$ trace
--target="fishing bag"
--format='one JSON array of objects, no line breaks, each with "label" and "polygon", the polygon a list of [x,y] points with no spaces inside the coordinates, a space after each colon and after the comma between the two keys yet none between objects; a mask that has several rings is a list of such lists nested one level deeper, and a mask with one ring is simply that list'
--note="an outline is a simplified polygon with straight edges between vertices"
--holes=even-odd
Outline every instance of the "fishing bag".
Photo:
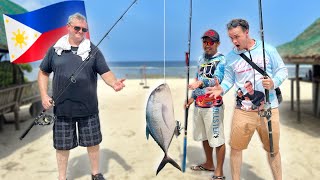
[{"label": "fishing bag", "polygon": [[[246,56],[245,54],[241,53],[240,56],[247,62],[256,70],[261,74],[264,76],[267,75],[269,77],[267,73],[259,67]],[[278,100],[279,105],[282,101],[283,100],[281,91],[279,87],[278,87],[274,90],[276,91],[276,95]]]}]

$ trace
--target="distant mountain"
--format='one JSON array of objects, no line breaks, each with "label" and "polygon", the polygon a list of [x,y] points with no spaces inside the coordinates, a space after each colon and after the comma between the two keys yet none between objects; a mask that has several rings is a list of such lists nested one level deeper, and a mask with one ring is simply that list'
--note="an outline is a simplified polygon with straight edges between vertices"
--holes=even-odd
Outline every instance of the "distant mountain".
[{"label": "distant mountain", "polygon": [[8,50],[7,45],[5,30],[4,26],[4,22],[2,14],[18,14],[27,12],[27,10],[16,4],[8,0],[1,0],[0,3],[0,15],[1,13],[0,22],[0,50]]},{"label": "distant mountain", "polygon": [[298,56],[301,57],[320,56],[320,18],[318,18],[315,22],[308,27],[308,28],[292,41],[284,44],[277,47],[277,49],[282,57]]}]

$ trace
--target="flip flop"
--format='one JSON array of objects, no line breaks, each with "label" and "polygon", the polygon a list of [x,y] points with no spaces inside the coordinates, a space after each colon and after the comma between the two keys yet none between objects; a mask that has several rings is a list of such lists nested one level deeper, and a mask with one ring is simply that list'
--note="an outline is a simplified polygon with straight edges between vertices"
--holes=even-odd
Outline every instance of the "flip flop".
[{"label": "flip flop", "polygon": [[216,175],[212,176],[212,180],[221,179],[221,180],[225,180],[225,176],[214,176]]},{"label": "flip flop", "polygon": [[190,169],[194,171],[208,171],[212,172],[215,170],[206,169],[208,168],[203,167],[203,165],[193,165],[195,166],[191,166]]}]

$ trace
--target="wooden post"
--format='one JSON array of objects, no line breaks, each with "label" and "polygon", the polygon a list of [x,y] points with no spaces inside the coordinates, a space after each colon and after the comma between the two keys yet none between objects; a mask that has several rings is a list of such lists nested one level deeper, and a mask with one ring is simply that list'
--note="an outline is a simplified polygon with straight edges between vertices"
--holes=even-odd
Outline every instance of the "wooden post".
[{"label": "wooden post", "polygon": [[147,77],[146,72],[146,68],[144,65],[144,75],[145,83],[143,84],[146,84],[142,87],[145,89],[149,88],[149,86],[147,84]]},{"label": "wooden post", "polygon": [[320,107],[319,102],[320,104],[319,91],[320,93],[319,88],[319,81],[316,80],[314,83],[315,85],[315,96],[314,100],[315,112],[315,116],[318,117],[320,116]]},{"label": "wooden post", "polygon": [[141,82],[139,83],[140,85],[144,85],[143,78],[144,80],[144,75],[143,77],[144,74],[144,70],[145,66],[141,66],[140,68]]},{"label": "wooden post", "polygon": [[0,132],[4,131],[3,130],[3,127],[5,119],[4,115],[2,113],[0,116]]},{"label": "wooden post", "polygon": [[294,108],[294,79],[291,79],[291,109],[293,112]]},{"label": "wooden post", "polygon": [[299,73],[299,64],[296,64],[296,90],[297,88],[296,92],[297,98],[296,97],[297,101],[297,120],[299,124],[301,122],[300,115],[300,88]]}]

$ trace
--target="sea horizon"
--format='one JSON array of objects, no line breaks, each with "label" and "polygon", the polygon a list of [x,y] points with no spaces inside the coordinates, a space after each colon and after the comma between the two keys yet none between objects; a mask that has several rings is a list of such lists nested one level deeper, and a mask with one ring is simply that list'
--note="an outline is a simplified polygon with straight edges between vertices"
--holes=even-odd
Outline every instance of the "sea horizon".
[{"label": "sea horizon", "polygon": [[[111,61],[107,63],[111,70],[116,76],[118,78],[134,79],[151,78],[162,78],[165,76],[169,78],[187,78],[187,69],[186,64],[184,60],[172,60],[164,62],[163,61]],[[30,81],[36,80],[39,67],[41,61],[38,61],[30,63],[33,69],[31,73],[25,72],[25,77]],[[197,68],[197,61],[190,61],[189,70],[189,74],[190,78],[195,77]],[[310,69],[312,69],[312,65],[300,65],[300,69],[299,74],[300,77],[306,77]],[[288,77],[290,78],[295,77],[295,64],[285,64],[288,69]]]}]

